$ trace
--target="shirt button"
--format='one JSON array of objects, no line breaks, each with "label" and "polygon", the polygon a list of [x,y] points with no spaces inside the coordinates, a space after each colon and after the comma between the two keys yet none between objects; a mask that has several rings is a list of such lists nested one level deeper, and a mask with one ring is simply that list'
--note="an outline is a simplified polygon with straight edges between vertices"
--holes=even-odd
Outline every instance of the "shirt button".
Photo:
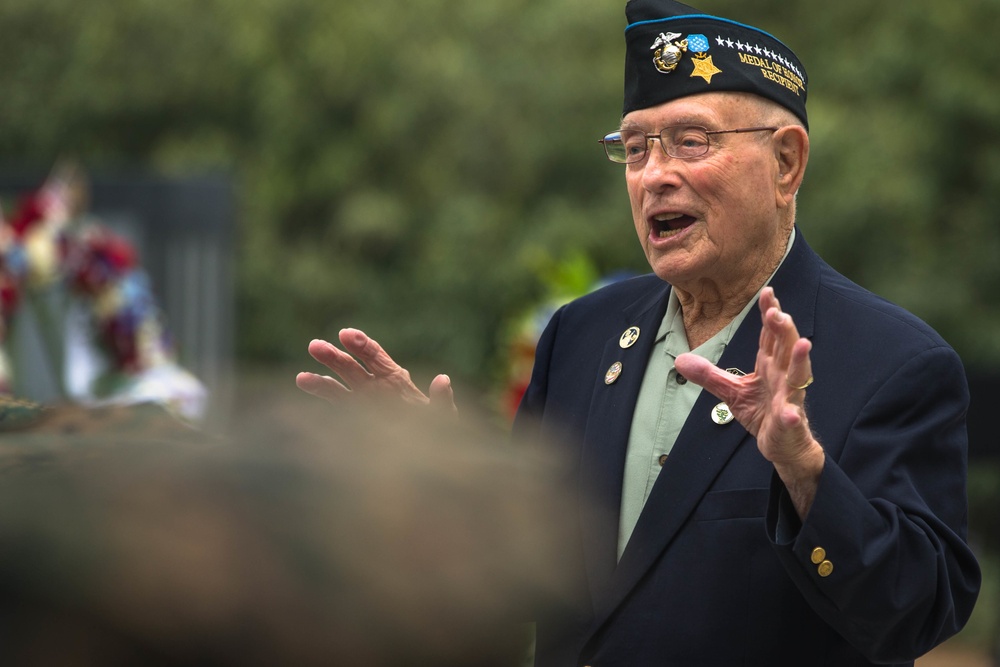
[{"label": "shirt button", "polygon": [[659,457],[658,461],[660,466],[664,466],[668,458],[668,454],[664,454]]},{"label": "shirt button", "polygon": [[686,384],[688,382],[687,378],[682,375],[678,372],[675,379],[677,383],[677,384],[682,385]]}]

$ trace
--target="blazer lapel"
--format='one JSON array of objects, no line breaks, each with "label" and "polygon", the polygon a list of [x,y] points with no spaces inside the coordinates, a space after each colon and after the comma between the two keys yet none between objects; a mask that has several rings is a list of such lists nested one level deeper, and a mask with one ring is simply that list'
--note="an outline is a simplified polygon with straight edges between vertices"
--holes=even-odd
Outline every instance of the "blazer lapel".
[{"label": "blazer lapel", "polygon": [[[682,429],[655,483],[613,577],[610,593],[603,601],[597,621],[601,623],[618,605],[651,567],[681,528],[737,448],[752,440],[744,428],[735,421],[720,426],[711,419],[711,413],[720,400],[706,391],[702,391]],[[737,368],[749,373],[753,370],[760,330],[760,318],[750,313],[720,358],[720,367]]]},{"label": "blazer lapel", "polygon": [[[706,391],[702,391],[682,429],[645,505],[629,542],[603,596],[595,598],[596,613],[593,631],[597,631],[672,541],[739,446],[756,446],[746,430],[736,420],[720,426],[711,419],[711,412],[721,400]],[[808,337],[813,333],[816,292],[819,284],[819,261],[799,233],[793,248],[771,283],[785,311],[793,315],[801,335]],[[753,309],[746,317],[720,359],[719,366],[723,368],[737,368],[749,374],[754,369],[761,327],[760,311]],[[617,458],[614,469],[618,482],[617,491],[620,498],[625,446],[613,453]],[[629,404],[630,414],[635,402],[634,395]],[[627,426],[623,438],[627,442]]]},{"label": "blazer lapel", "polygon": [[[589,410],[580,467],[581,496],[584,500],[581,521],[585,558],[592,599],[596,601],[604,597],[617,561],[617,539],[626,447],[634,408],[655,336],[666,310],[669,285],[665,284],[626,308],[621,313],[620,330],[606,342],[600,366],[602,374],[596,378]],[[640,335],[631,347],[622,347],[619,336],[629,327],[639,327]],[[618,370],[607,376],[603,372],[613,368]]]}]

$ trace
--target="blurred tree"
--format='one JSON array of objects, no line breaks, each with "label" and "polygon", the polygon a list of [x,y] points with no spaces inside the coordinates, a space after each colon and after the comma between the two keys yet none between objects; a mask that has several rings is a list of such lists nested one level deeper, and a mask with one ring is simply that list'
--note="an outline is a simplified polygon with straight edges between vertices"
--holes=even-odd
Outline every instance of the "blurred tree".
[{"label": "blurred tree", "polygon": [[[365,327],[407,363],[446,371],[481,389],[493,378],[504,321],[543,295],[542,274],[560,259],[586,254],[600,273],[646,266],[633,235],[621,171],[604,160],[595,139],[619,121],[624,3],[560,0],[368,0],[362,4],[313,0],[132,0],[3,0],[0,6],[7,58],[0,72],[0,156],[10,164],[41,166],[69,153],[94,169],[140,166],[170,172],[219,169],[235,174],[242,192],[239,298],[241,354],[251,359],[303,360],[306,341],[348,325]],[[983,28],[999,17],[1000,0],[879,4],[853,0],[820,7],[804,2],[705,0],[699,8],[752,23],[785,38],[809,68],[812,162],[800,202],[800,225],[812,244],[849,277],[917,312],[945,334],[970,363],[1000,365],[1000,227],[992,222],[1000,194],[997,63]]]}]

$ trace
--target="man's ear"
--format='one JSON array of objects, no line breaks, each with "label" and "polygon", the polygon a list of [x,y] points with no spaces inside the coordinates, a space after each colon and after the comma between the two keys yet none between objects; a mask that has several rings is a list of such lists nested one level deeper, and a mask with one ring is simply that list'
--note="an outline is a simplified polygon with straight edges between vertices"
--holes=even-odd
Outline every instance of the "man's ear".
[{"label": "man's ear", "polygon": [[775,186],[776,202],[779,208],[784,208],[791,204],[803,180],[808,159],[809,149],[809,136],[803,127],[795,125],[790,125],[781,128],[774,133],[773,140],[774,150],[778,168]]}]

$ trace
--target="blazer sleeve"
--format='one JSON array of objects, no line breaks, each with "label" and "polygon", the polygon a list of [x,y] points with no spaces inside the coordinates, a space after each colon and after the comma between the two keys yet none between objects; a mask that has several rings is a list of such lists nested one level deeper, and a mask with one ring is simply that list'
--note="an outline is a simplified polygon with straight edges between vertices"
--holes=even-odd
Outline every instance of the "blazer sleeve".
[{"label": "blazer sleeve", "polygon": [[953,349],[943,346],[931,348],[908,360],[876,390],[853,420],[844,443],[823,443],[828,452],[814,504],[804,521],[800,522],[779,479],[774,474],[766,525],[769,537],[788,574],[814,610],[865,656],[876,663],[912,661],[960,630],[972,612],[982,578],[976,559],[966,543],[967,517],[967,438],[965,420],[969,397],[963,367]]}]

